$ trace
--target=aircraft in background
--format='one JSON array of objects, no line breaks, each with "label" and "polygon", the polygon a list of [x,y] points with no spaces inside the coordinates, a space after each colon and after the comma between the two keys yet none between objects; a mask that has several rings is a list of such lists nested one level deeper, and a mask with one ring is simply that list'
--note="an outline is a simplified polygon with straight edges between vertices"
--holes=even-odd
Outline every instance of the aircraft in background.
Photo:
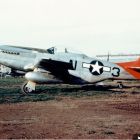
[{"label": "aircraft in background", "polygon": [[96,58],[107,61],[115,63],[118,62],[127,62],[135,60],[139,58],[140,56],[140,54],[112,54],[108,53],[107,55],[96,55]]},{"label": "aircraft in background", "polygon": [[4,77],[15,77],[24,76],[25,74],[25,72],[24,71],[20,71],[15,69],[13,69],[3,65],[0,65],[0,74],[1,78]]},{"label": "aircraft in background", "polygon": [[51,48],[47,50],[31,48],[19,47],[15,46],[3,45],[4,46],[0,46],[0,64],[4,65],[13,69],[14,69],[26,72],[25,75],[26,80],[27,78],[27,82],[22,86],[22,90],[24,94],[27,94],[35,92],[36,88],[36,84],[41,84],[45,83],[47,84],[56,83],[79,84],[95,84],[99,82],[104,81],[108,79],[117,80],[133,80],[135,79],[140,80],[140,59],[134,61],[121,63],[112,63],[107,61],[97,60],[99,59],[89,57],[83,54],[73,53],[67,52],[56,52],[55,54],[54,48]]}]

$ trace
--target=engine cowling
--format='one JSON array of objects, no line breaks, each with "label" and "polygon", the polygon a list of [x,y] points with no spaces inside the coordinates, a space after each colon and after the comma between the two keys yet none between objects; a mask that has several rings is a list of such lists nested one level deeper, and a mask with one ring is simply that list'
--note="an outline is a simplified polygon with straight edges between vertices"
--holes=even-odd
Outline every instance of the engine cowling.
[{"label": "engine cowling", "polygon": [[29,81],[31,81],[37,83],[46,83],[50,84],[55,83],[62,83],[62,81],[53,77],[53,76],[47,73],[37,72],[29,72],[25,74],[25,78]]}]

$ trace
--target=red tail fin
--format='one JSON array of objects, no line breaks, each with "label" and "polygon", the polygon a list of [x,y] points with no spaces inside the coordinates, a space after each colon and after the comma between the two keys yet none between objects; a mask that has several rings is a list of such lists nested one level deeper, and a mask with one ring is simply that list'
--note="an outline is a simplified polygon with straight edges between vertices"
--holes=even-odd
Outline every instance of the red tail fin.
[{"label": "red tail fin", "polygon": [[129,73],[135,77],[136,79],[140,79],[140,58],[137,59],[137,60],[129,62],[117,63],[117,64],[123,68]]}]

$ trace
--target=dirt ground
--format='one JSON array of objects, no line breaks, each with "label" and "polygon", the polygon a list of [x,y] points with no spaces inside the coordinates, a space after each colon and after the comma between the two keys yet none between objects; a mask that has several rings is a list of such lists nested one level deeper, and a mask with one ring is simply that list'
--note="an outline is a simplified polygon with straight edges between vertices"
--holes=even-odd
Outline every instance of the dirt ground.
[{"label": "dirt ground", "polygon": [[97,138],[114,139],[116,138],[121,139],[132,139],[133,134],[140,133],[140,94],[130,93],[126,93],[120,94],[114,94],[98,96],[82,97],[78,98],[68,97],[60,97],[56,100],[39,102],[31,102],[11,104],[0,104],[0,139],[6,139],[33,138],[65,138],[82,138],[87,139],[91,138],[93,139]]}]

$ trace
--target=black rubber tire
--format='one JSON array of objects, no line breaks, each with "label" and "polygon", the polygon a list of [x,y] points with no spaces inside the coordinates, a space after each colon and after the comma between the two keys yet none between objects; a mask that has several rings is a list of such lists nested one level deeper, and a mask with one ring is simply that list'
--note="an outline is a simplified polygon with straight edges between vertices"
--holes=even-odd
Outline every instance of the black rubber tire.
[{"label": "black rubber tire", "polygon": [[21,90],[23,95],[27,95],[31,94],[35,92],[34,90],[30,91],[29,91],[27,86],[26,88],[26,86],[28,82],[24,82],[21,87]]},{"label": "black rubber tire", "polygon": [[118,86],[118,88],[122,89],[124,87],[122,83],[119,83]]}]

